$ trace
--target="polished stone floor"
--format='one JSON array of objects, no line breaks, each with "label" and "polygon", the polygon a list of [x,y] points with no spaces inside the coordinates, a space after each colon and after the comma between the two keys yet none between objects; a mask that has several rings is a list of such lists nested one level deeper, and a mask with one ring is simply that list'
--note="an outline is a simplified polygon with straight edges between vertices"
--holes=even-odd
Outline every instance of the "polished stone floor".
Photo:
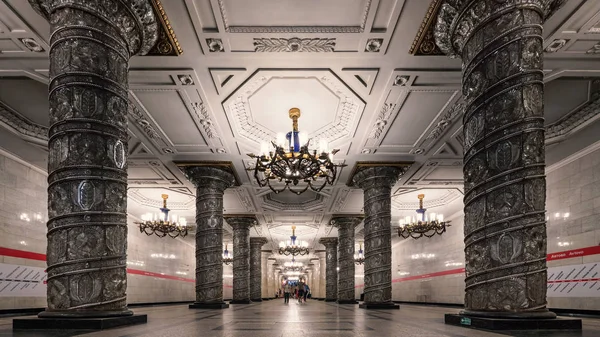
[{"label": "polished stone floor", "polygon": [[312,300],[305,304],[292,303],[285,305],[282,299],[247,305],[233,305],[227,310],[191,310],[185,305],[133,308],[136,313],[148,314],[148,323],[146,324],[95,332],[89,331],[25,331],[12,332],[12,317],[0,317],[0,336],[21,336],[25,337],[52,336],[108,336],[141,337],[214,336],[225,337],[242,336],[246,337],[313,336],[373,336],[432,337],[437,336],[460,337],[524,336],[565,337],[577,336],[590,337],[600,337],[600,319],[584,318],[584,332],[569,332],[565,331],[553,332],[541,331],[530,333],[522,333],[508,332],[501,334],[445,325],[443,321],[443,313],[458,312],[458,309],[409,305],[401,305],[400,310],[392,311],[359,309],[357,305],[340,305]]}]

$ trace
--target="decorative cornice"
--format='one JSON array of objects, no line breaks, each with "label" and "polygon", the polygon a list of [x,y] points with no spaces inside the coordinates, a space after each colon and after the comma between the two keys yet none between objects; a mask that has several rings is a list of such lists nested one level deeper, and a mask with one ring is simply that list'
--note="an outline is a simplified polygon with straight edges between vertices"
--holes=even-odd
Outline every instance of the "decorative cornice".
[{"label": "decorative cornice", "polygon": [[292,38],[254,38],[254,43],[255,52],[333,52],[336,44],[336,38],[300,38],[294,37]]},{"label": "decorative cornice", "polygon": [[456,119],[461,116],[464,111],[465,107],[465,102],[463,96],[461,96],[447,111],[438,122],[437,124],[429,134],[425,140],[436,139],[443,134],[444,130],[449,126],[453,124]]},{"label": "decorative cornice", "polygon": [[373,126],[371,131],[368,136],[368,138],[373,139],[379,139],[393,112],[397,104],[391,103],[385,103],[381,109],[379,113],[376,121]]},{"label": "decorative cornice", "polygon": [[320,239],[319,238],[319,243],[327,247],[328,246],[337,246],[338,244],[338,238],[336,237],[325,237]]},{"label": "decorative cornice", "polygon": [[48,141],[48,127],[37,124],[33,122],[0,101],[0,124],[3,124],[6,128],[10,129],[25,139],[41,145],[46,145]]},{"label": "decorative cornice", "polygon": [[235,179],[235,186],[241,186],[241,181],[233,164],[231,161],[189,161],[183,162],[175,161],[174,164],[183,172],[183,168],[192,166],[207,167],[217,167],[223,169],[227,171],[233,175]]},{"label": "decorative cornice", "polygon": [[406,172],[410,168],[414,162],[386,162],[368,161],[363,162],[358,162],[357,161],[350,174],[346,185],[350,187],[354,187],[353,177],[360,171],[366,168],[375,167],[396,167],[401,168],[403,172],[402,174]]},{"label": "decorative cornice", "polygon": [[145,55],[154,56],[180,56],[183,52],[175,33],[171,26],[170,22],[160,0],[151,0],[155,14],[159,21],[158,40],[152,49]]},{"label": "decorative cornice", "polygon": [[217,132],[213,122],[204,103],[201,99],[199,102],[192,102],[191,105],[194,112],[200,124],[203,128],[208,138],[220,138]]},{"label": "decorative cornice", "polygon": [[409,51],[409,53],[416,56],[429,55],[444,55],[435,43],[435,39],[433,34],[437,15],[441,4],[443,0],[433,0],[430,5],[417,33]]}]

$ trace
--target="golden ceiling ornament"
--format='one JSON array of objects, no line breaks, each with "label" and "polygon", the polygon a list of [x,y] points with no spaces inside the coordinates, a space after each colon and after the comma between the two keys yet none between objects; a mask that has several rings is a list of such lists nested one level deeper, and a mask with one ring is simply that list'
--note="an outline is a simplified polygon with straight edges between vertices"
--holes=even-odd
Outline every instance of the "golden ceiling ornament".
[{"label": "golden ceiling ornament", "polygon": [[437,14],[441,6],[442,0],[433,0],[430,5],[410,48],[409,53],[418,56],[430,56],[445,55],[438,47],[435,42],[434,31]]},{"label": "golden ceiling ornament", "polygon": [[171,26],[169,19],[160,0],[151,0],[155,14],[159,20],[158,39],[156,45],[146,54],[149,56],[178,56],[184,53],[174,31]]}]

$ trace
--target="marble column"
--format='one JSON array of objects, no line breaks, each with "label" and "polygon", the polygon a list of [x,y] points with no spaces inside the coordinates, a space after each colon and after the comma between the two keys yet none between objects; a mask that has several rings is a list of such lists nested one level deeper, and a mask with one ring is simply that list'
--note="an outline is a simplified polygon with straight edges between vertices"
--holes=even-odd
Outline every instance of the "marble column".
[{"label": "marble column", "polygon": [[273,278],[273,293],[278,292],[281,287],[280,279],[279,275],[280,269],[281,271],[280,266],[278,263],[274,263],[273,266],[273,274],[272,272]]},{"label": "marble column", "polygon": [[316,254],[319,256],[320,274],[320,279],[319,284],[320,282],[319,293],[319,299],[321,300],[325,300],[326,294],[326,274],[327,276],[326,267],[326,252],[323,251]]},{"label": "marble column", "polygon": [[321,267],[319,262],[319,258],[311,258],[309,263],[313,265],[312,269],[313,271],[312,284],[308,284],[311,289],[312,297],[314,299],[319,299],[320,297],[320,269]]},{"label": "marble column", "polygon": [[216,167],[198,166],[183,166],[181,168],[186,177],[196,186],[196,248],[195,252],[196,260],[196,302],[188,307],[203,309],[219,309],[228,308],[228,304],[223,301],[223,264],[222,260],[223,248],[223,196],[226,189],[234,185],[235,181],[234,175],[225,169]]},{"label": "marble column", "polygon": [[354,260],[355,240],[355,228],[362,220],[363,216],[333,216],[330,222],[331,226],[337,227],[338,231],[338,264],[339,270],[338,274],[337,297],[338,304],[357,304],[355,297],[355,264]]},{"label": "marble column", "polygon": [[326,286],[325,301],[330,302],[337,300],[337,282],[338,278],[337,263],[337,251],[338,239],[331,237],[328,237],[319,239],[319,243],[323,244],[326,248]]},{"label": "marble column", "polygon": [[250,240],[250,268],[249,272],[250,278],[250,300],[254,302],[261,302],[263,297],[262,290],[262,286],[263,281],[262,272],[263,271],[262,266],[263,260],[266,264],[266,257],[262,260],[262,251],[261,253],[262,246],[268,242],[267,238],[261,237],[251,237]]},{"label": "marble column", "polygon": [[564,1],[560,0],[450,1],[442,1],[435,29],[436,43],[445,54],[462,58],[463,94],[465,101],[463,121],[464,143],[465,222],[464,226],[466,267],[464,315],[509,318],[552,318],[556,316],[546,309],[546,239],[545,200],[546,196],[543,89],[543,23]]},{"label": "marble column", "polygon": [[400,307],[392,302],[391,269],[391,189],[403,172],[403,168],[394,166],[381,166],[377,167],[368,167],[358,171],[352,178],[354,184],[364,190],[364,206],[365,218],[364,222],[365,248],[364,278],[365,282],[364,295],[364,303],[359,306],[366,309],[396,309]]},{"label": "marble column", "polygon": [[69,1],[29,0],[30,5],[50,23],[49,86],[49,131],[47,253],[47,308],[38,317],[67,318],[128,316],[134,314],[127,308],[126,291],[127,210],[128,70],[130,57],[147,53],[157,41],[157,21],[150,1],[87,0]]},{"label": "marble column", "polygon": [[[233,298],[230,304],[247,304],[251,303],[250,298],[250,288],[249,284],[250,280],[250,240],[249,236],[250,228],[257,224],[255,216],[246,216],[228,215],[225,220],[232,226],[233,230]],[[259,259],[260,262],[260,254]]]}]

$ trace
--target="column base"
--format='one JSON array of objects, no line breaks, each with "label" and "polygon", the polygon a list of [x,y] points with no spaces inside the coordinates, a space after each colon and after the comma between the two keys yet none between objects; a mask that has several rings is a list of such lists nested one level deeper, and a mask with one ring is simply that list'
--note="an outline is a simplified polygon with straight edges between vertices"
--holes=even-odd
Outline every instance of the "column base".
[{"label": "column base", "polygon": [[365,303],[359,304],[359,308],[364,309],[379,309],[377,310],[384,309],[391,309],[395,310],[399,309],[399,305],[395,304],[391,302],[384,302],[380,303]]},{"label": "column base", "polygon": [[487,317],[469,316],[461,314],[445,314],[445,324],[465,327],[470,328],[492,330],[582,330],[582,323],[581,319],[569,318],[503,318]]},{"label": "column base", "polygon": [[340,304],[357,304],[359,303],[355,300],[339,300],[338,298],[337,303]]},{"label": "column base", "polygon": [[231,304],[249,304],[252,302],[248,299],[243,299],[245,300],[232,300],[228,303]]},{"label": "column base", "polygon": [[323,300],[326,302],[335,302],[338,300],[336,299],[327,299],[327,298]]},{"label": "column base", "polygon": [[229,308],[229,304],[223,302],[221,303],[194,303],[189,305],[189,309],[224,309]]},{"label": "column base", "polygon": [[323,298],[318,298],[317,300],[321,301],[325,301],[325,299]]},{"label": "column base", "polygon": [[257,299],[250,299],[251,302],[259,302],[266,301],[266,299],[259,298]]},{"label": "column base", "polygon": [[32,329],[39,330],[48,330],[52,329],[69,330],[103,330],[123,326],[147,323],[147,315],[143,314],[135,314],[133,315],[116,317],[94,318],[75,318],[61,317],[45,318],[43,317],[33,318],[13,319],[13,330],[28,330]]}]

